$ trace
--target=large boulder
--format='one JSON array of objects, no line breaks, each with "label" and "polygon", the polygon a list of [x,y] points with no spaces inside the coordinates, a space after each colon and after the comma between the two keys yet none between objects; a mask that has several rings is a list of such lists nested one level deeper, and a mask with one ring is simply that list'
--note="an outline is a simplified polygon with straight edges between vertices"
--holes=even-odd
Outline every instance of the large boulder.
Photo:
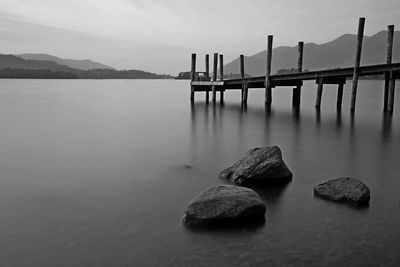
[{"label": "large boulder", "polygon": [[248,151],[241,160],[240,160],[232,166],[220,172],[219,177],[229,179],[234,183],[238,185],[247,185],[259,183],[278,183],[287,182],[292,179],[292,174],[286,165],[282,158],[282,154],[280,148],[277,146],[267,146],[269,147],[258,148],[254,148]]},{"label": "large boulder", "polygon": [[201,193],[190,202],[184,212],[183,219],[184,224],[189,225],[221,225],[251,222],[264,221],[265,211],[266,209],[259,195],[251,189],[232,185],[219,185],[210,188]]},{"label": "large boulder", "polygon": [[355,206],[363,206],[368,205],[370,198],[370,191],[368,187],[364,183],[359,180],[355,178],[345,177],[334,179],[325,182],[320,184],[314,187],[314,194],[319,197],[327,200],[341,202],[347,202]]}]

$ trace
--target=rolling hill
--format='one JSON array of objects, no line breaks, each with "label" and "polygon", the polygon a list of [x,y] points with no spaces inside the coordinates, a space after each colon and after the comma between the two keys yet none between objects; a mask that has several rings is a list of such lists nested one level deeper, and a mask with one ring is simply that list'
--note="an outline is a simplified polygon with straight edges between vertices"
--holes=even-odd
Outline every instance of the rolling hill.
[{"label": "rolling hill", "polygon": [[15,55],[28,60],[47,61],[52,61],[57,63],[61,65],[65,65],[71,68],[83,70],[100,69],[114,69],[114,68],[103,64],[98,62],[93,61],[89,59],[80,60],[70,59],[64,59],[54,56],[46,54],[36,54],[27,53],[23,54]]}]

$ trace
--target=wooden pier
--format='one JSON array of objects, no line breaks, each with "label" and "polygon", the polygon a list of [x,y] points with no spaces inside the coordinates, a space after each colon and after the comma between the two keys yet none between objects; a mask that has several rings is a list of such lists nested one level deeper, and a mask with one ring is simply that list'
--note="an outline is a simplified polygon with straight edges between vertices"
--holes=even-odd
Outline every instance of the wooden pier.
[{"label": "wooden pier", "polygon": [[392,63],[394,25],[388,25],[387,51],[386,64],[360,66],[365,19],[360,17],[356,45],[356,51],[353,67],[331,69],[303,72],[303,42],[298,42],[298,49],[297,72],[288,74],[271,74],[272,51],[273,35],[268,35],[267,42],[266,73],[265,76],[250,77],[245,77],[244,60],[244,56],[240,54],[240,78],[234,79],[224,79],[223,70],[223,55],[219,55],[220,69],[220,76],[217,80],[218,60],[218,54],[214,53],[213,72],[212,80],[209,73],[209,55],[205,56],[206,72],[196,72],[196,54],[192,54],[191,77],[191,101],[194,101],[195,92],[206,92],[206,101],[209,101],[209,92],[212,91],[212,101],[216,102],[216,94],[218,91],[222,102],[226,90],[241,90],[242,95],[241,100],[243,104],[247,104],[248,96],[248,89],[261,88],[265,89],[265,104],[270,107],[272,103],[272,89],[280,86],[289,87],[293,87],[292,105],[299,108],[301,100],[301,88],[305,80],[315,80],[317,88],[315,107],[320,109],[324,84],[334,84],[338,85],[337,98],[337,108],[341,110],[344,85],[348,79],[352,81],[351,103],[350,110],[354,113],[356,106],[356,101],[359,76],[383,75],[385,80],[384,87],[384,96],[383,111],[392,113],[394,109],[395,89],[395,82],[400,76],[400,63]]}]

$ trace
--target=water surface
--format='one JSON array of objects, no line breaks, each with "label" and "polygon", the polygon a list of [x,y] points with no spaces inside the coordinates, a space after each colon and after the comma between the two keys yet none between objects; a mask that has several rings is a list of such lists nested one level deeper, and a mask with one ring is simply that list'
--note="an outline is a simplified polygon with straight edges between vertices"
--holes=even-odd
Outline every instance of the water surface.
[{"label": "water surface", "polygon": [[[355,117],[349,114],[350,82],[345,89],[342,113],[336,111],[336,91],[334,86],[325,86],[321,112],[315,112],[314,105],[316,89],[314,83],[306,83],[303,89],[301,109],[297,112],[291,108],[291,88],[274,89],[272,111],[264,109],[264,90],[250,90],[248,108],[241,107],[239,91],[227,92],[224,105],[205,104],[203,93],[196,94],[196,104],[190,105],[188,81],[137,80],[0,80],[0,229],[0,266],[285,266],[400,266],[400,114],[398,105],[392,117],[384,117],[382,111],[382,81],[360,81]],[[250,147],[276,145],[281,147],[285,161],[294,174],[293,181],[285,186],[258,189],[267,207],[265,224],[255,227],[195,231],[181,226],[180,216],[188,201],[207,187],[227,182],[217,178],[218,171],[237,161]],[[351,176],[361,178],[371,189],[370,207],[359,209],[318,199],[313,196],[313,186],[328,179],[342,176]],[[398,93],[396,103],[400,105]]]}]

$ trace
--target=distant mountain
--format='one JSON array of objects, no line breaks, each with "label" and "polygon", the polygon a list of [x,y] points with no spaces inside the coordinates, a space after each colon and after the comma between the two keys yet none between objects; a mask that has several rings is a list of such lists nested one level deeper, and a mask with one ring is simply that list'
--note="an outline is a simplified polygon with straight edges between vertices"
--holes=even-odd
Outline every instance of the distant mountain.
[{"label": "distant mountain", "polygon": [[59,71],[72,72],[75,70],[65,65],[61,65],[57,63],[52,61],[32,60],[23,59],[23,58],[13,55],[0,55],[0,69],[4,69],[8,68],[13,69],[21,69],[32,70],[47,69],[53,71]]},{"label": "distant mountain", "polygon": [[13,55],[0,55],[0,78],[47,78],[51,79],[55,78],[101,79],[172,79],[172,76],[163,74],[157,74],[140,70],[123,70],[119,71],[114,69],[91,69],[87,70],[77,69],[51,61],[26,59]]},{"label": "distant mountain", "polygon": [[[343,67],[349,67],[353,66],[356,41],[356,35],[350,34],[345,34],[334,40],[323,44],[307,43],[304,46],[304,52],[303,69],[313,70]],[[386,62],[386,49],[387,31],[382,31],[370,37],[364,35],[362,53],[361,65],[381,64]],[[272,73],[276,73],[279,69],[289,69],[296,66],[297,62],[297,47],[281,46],[273,49],[272,56]],[[253,76],[265,75],[266,69],[266,50],[249,57],[245,57],[245,71]],[[394,37],[393,62],[400,62],[400,32],[396,31]],[[228,74],[233,73],[239,73],[239,58],[238,58],[224,66],[224,73]]]},{"label": "distant mountain", "polygon": [[49,61],[52,61],[57,63],[61,65],[65,65],[71,68],[83,70],[100,69],[114,69],[114,68],[103,64],[98,62],[93,61],[89,59],[80,60],[70,59],[64,59],[54,56],[46,54],[36,54],[27,53],[23,54],[15,55],[28,60]]}]

